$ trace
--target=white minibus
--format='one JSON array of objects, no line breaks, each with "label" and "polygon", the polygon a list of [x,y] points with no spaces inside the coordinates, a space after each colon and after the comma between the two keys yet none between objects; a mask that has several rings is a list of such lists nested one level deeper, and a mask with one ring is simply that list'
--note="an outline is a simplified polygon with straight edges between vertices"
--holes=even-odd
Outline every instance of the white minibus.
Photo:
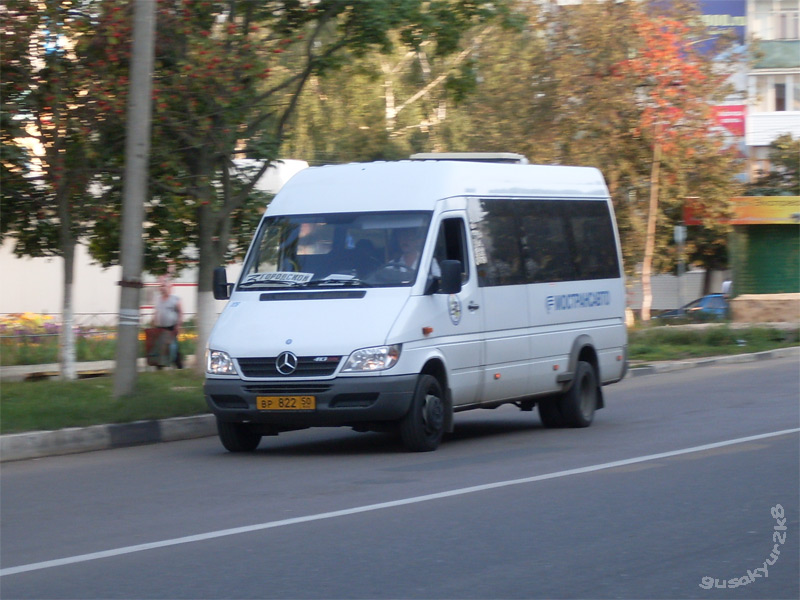
[{"label": "white minibus", "polygon": [[312,167],[299,172],[281,189],[264,214],[236,282],[228,284],[224,268],[215,270],[214,295],[229,300],[210,336],[206,356],[205,395],[224,447],[231,452],[254,451],[265,435],[318,426],[348,426],[358,431],[399,431],[403,446],[410,451],[432,451],[453,428],[455,412],[512,404],[527,412],[536,405],[544,427],[587,427],[604,403],[602,386],[622,380],[627,368],[626,298],[619,241],[611,200],[601,172],[593,168],[531,165],[501,156],[463,155],[420,155],[411,160]]}]

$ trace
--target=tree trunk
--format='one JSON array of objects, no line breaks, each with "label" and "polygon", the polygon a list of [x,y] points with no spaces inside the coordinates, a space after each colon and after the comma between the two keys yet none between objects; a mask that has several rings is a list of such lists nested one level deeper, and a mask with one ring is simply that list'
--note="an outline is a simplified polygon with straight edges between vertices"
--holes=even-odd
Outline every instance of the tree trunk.
[{"label": "tree trunk", "polygon": [[642,298],[641,319],[646,322],[650,320],[651,315],[652,299],[651,274],[655,243],[658,208],[659,180],[661,156],[661,143],[656,136],[650,180],[650,195],[644,256],[642,268]]},{"label": "tree trunk", "polygon": [[198,213],[199,234],[198,255],[197,308],[196,319],[197,337],[195,351],[196,360],[194,367],[199,374],[205,373],[205,351],[211,330],[216,320],[215,303],[213,296],[213,274],[214,268],[221,265],[222,260],[216,247],[215,240],[215,216],[210,206],[201,204]]},{"label": "tree trunk", "polygon": [[392,70],[387,61],[382,61],[382,69],[384,73],[384,81],[383,85],[384,89],[385,113],[385,125],[386,131],[390,133],[394,130],[396,113],[395,100],[392,77]]},{"label": "tree trunk", "polygon": [[121,246],[122,275],[115,369],[113,387],[114,399],[134,393],[138,370],[137,365],[139,350],[140,289],[143,258],[142,233],[148,184],[148,169],[150,142],[152,71],[154,58],[155,3],[144,0],[137,0],[134,7],[134,37],[131,67],[131,82],[128,101],[128,123],[125,154],[125,174],[123,194],[123,216]]},{"label": "tree trunk", "polygon": [[65,240],[71,233],[62,231],[63,273],[64,271],[61,333],[59,337],[59,366],[61,380],[77,380],[75,337],[73,304],[72,297],[73,293],[75,240]]}]

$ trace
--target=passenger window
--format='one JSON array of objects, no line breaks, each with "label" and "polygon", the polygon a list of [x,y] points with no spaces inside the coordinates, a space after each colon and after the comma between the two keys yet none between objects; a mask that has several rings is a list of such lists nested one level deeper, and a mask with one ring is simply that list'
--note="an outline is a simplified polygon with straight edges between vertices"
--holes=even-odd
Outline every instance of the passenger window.
[{"label": "passenger window", "polygon": [[568,229],[568,219],[563,201],[524,201],[520,203],[521,223],[527,250],[526,268],[529,282],[535,283],[573,280],[578,279],[573,258],[573,242]]},{"label": "passenger window", "polygon": [[521,284],[526,283],[523,256],[517,218],[514,207],[515,201],[503,200],[476,200],[471,200],[470,209],[471,231],[478,274],[478,282],[481,287]]},{"label": "passenger window", "polygon": [[611,215],[606,202],[601,200],[540,199],[536,200],[485,200],[471,199],[469,205],[469,218],[479,285],[490,286],[615,278],[621,276]]},{"label": "passenger window", "polygon": [[[434,264],[437,264],[444,260],[457,260],[461,262],[462,268],[462,283],[467,281],[469,277],[466,244],[466,239],[464,221],[459,218],[449,218],[442,221],[440,227],[439,232],[434,251]],[[437,271],[438,269],[432,265],[432,271]]]},{"label": "passenger window", "polygon": [[572,236],[575,244],[575,262],[578,278],[587,280],[619,277],[619,267],[613,228],[608,208],[605,202],[569,202],[576,206],[572,210],[568,208],[571,221]]}]

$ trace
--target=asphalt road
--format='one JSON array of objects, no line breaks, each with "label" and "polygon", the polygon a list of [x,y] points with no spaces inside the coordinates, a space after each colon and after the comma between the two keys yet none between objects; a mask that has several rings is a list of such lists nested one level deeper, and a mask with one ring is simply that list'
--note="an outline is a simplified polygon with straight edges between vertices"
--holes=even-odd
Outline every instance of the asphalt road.
[{"label": "asphalt road", "polygon": [[456,432],[434,453],[407,454],[391,436],[319,429],[266,438],[254,455],[228,455],[214,438],[10,463],[0,469],[0,596],[4,598],[800,598],[800,370],[796,357],[633,378],[605,389],[607,406],[588,430],[544,430],[536,415],[511,408],[457,414]]}]

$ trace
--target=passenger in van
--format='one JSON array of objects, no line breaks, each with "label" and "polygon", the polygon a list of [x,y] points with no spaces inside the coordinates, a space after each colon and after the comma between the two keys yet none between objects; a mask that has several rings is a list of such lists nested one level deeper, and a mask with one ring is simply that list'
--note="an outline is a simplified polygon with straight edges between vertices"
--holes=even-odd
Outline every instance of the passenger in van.
[{"label": "passenger in van", "polygon": [[381,259],[378,256],[378,251],[372,241],[368,239],[360,239],[356,243],[352,251],[352,258],[351,263],[359,278],[363,278],[374,272],[382,263]]}]

